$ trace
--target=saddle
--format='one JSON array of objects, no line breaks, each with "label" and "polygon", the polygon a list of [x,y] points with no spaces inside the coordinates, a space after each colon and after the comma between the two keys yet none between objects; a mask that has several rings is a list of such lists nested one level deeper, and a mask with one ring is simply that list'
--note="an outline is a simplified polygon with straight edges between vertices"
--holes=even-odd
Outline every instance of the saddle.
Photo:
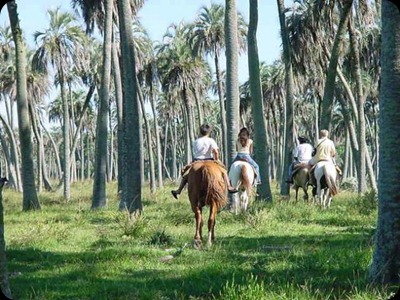
[{"label": "saddle", "polygon": [[306,163],[298,163],[294,165],[293,172],[293,176],[300,170],[306,168],[308,171],[308,164]]}]

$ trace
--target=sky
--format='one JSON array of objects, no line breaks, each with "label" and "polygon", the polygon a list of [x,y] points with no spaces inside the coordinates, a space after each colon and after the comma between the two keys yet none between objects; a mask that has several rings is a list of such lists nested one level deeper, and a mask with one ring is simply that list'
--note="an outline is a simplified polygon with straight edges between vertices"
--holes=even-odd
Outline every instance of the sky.
[{"label": "sky", "polygon": [[[201,7],[211,5],[211,3],[224,4],[226,0],[146,0],[145,4],[138,14],[142,24],[146,29],[150,38],[154,41],[161,41],[169,25],[173,23],[188,22],[194,21],[199,12]],[[259,18],[257,36],[260,62],[272,63],[279,58],[281,47],[281,43],[279,27],[279,20],[276,0],[258,0]],[[35,47],[33,36],[34,32],[38,31],[42,31],[48,27],[49,23],[49,18],[47,14],[47,10],[59,7],[63,10],[72,11],[71,0],[17,0],[19,16],[22,29],[26,40],[31,48]],[[240,84],[248,80],[248,73],[247,54],[242,54],[239,58],[238,74]],[[247,23],[249,19],[249,0],[237,0],[237,9],[243,16]],[[7,7],[3,6],[0,13],[0,26],[9,26],[9,21]],[[52,90],[48,98],[53,98],[57,95],[57,91]],[[221,67],[225,70],[225,61],[221,60]],[[292,1],[286,0],[288,6]],[[0,112],[3,110],[0,103]],[[50,102],[53,99],[45,99]],[[214,67],[212,61],[210,66]]]}]

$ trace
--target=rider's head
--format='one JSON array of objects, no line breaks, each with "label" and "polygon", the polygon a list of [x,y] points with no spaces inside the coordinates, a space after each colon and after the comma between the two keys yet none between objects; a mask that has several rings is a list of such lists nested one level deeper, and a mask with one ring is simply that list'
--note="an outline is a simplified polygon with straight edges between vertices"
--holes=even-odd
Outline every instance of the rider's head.
[{"label": "rider's head", "polygon": [[200,127],[200,132],[201,136],[206,136],[210,134],[212,129],[212,127],[210,125],[206,124],[202,124]]},{"label": "rider's head", "polygon": [[239,131],[238,138],[239,140],[243,147],[244,146],[247,144],[247,140],[248,140],[250,135],[248,129],[246,127],[242,127],[244,128],[241,128],[240,133]]},{"label": "rider's head", "polygon": [[299,142],[300,144],[307,143],[308,143],[308,139],[305,137],[299,136],[301,137],[298,137]]},{"label": "rider's head", "polygon": [[238,135],[240,137],[249,137],[250,134],[249,133],[248,129],[245,127],[241,128],[241,129]]},{"label": "rider's head", "polygon": [[329,134],[328,130],[324,129],[323,129],[321,130],[320,131],[319,136],[320,138],[324,138],[329,136]]}]

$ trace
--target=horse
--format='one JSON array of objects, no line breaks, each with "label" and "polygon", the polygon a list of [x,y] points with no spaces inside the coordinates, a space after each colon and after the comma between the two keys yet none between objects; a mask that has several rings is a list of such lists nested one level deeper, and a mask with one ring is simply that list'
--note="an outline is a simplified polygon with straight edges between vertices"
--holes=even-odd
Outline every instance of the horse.
[{"label": "horse", "polygon": [[305,164],[301,164],[297,167],[295,167],[293,178],[293,187],[295,190],[295,195],[296,193],[295,199],[297,203],[298,199],[298,191],[301,187],[304,193],[303,199],[308,202],[308,192],[309,174],[307,166]]},{"label": "horse", "polygon": [[229,178],[233,187],[234,187],[240,192],[232,195],[232,208],[237,215],[239,211],[246,211],[248,206],[249,201],[249,197],[253,194],[253,182],[255,177],[255,173],[253,168],[248,162],[239,160],[232,163],[229,172]]},{"label": "horse", "polygon": [[207,205],[211,207],[210,208],[208,223],[208,234],[207,245],[211,246],[215,238],[215,233],[214,233],[216,217],[218,210],[227,204],[227,188],[224,176],[225,169],[214,161],[199,161],[192,164],[192,167],[188,175],[188,194],[192,210],[195,214],[196,228],[194,239],[194,245],[197,249],[201,246],[202,240],[202,229],[203,223],[202,212],[202,208]]},{"label": "horse", "polygon": [[319,161],[315,166],[314,174],[316,181],[316,199],[319,204],[324,208],[329,208],[333,197],[338,193],[338,187],[336,183],[337,176],[337,172],[336,167],[332,162],[326,161]]}]

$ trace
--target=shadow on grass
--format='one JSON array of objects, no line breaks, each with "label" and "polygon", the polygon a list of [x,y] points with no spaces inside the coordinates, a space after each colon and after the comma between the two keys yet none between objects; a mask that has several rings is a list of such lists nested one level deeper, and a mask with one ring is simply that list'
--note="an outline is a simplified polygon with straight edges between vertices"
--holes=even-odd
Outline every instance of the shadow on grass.
[{"label": "shadow on grass", "polygon": [[[191,249],[186,250],[183,254],[166,264],[158,263],[158,257],[149,249],[144,249],[115,248],[112,243],[101,243],[104,249],[75,253],[54,253],[31,248],[8,250],[9,268],[11,272],[21,272],[21,274],[10,279],[14,299],[144,299],[186,299],[193,297],[204,299],[211,299],[218,296],[228,282],[234,281],[236,285],[245,284],[249,277],[254,275],[268,286],[271,291],[278,293],[290,284],[299,289],[306,286],[315,291],[321,298],[340,297],[358,290],[365,290],[367,286],[366,276],[368,265],[365,261],[366,245],[365,240],[370,239],[371,232],[363,231],[357,233],[343,233],[332,235],[266,236],[261,238],[241,237],[243,236],[220,237],[211,249],[198,251]],[[131,261],[143,259],[143,266],[132,265]]]}]

